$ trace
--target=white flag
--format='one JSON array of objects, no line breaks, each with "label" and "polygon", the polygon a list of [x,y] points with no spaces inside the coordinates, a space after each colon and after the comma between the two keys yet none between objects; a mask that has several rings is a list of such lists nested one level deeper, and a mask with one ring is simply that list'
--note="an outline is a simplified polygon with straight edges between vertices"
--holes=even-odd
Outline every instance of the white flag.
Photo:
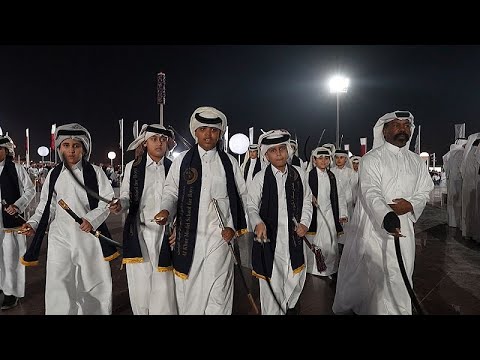
[{"label": "white flag", "polygon": [[414,151],[416,154],[420,154],[421,153],[420,146],[421,145],[420,140],[421,129],[421,125],[419,125],[418,128],[417,136],[416,138]]},{"label": "white flag", "polygon": [[121,149],[123,150],[123,117],[120,121],[119,119],[120,133],[120,140],[119,144]]},{"label": "white flag", "polygon": [[138,136],[138,120],[136,120],[133,124],[133,136],[135,140]]},{"label": "white flag", "polygon": [[249,136],[250,144],[254,144],[254,127],[250,127],[249,130]]},{"label": "white flag", "polygon": [[465,123],[461,123],[463,124],[455,124],[455,140],[460,139],[458,138],[464,139],[465,137]]}]

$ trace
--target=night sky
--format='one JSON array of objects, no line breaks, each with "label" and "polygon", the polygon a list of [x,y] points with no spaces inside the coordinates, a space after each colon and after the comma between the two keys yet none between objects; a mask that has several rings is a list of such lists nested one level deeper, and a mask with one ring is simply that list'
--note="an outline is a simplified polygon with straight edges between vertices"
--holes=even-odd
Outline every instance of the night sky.
[{"label": "night sky", "polygon": [[[415,126],[422,125],[421,150],[436,154],[438,162],[454,140],[454,124],[466,122],[466,135],[480,131],[480,121],[476,112],[480,97],[480,45],[474,45],[367,45],[119,45],[18,45],[2,44],[0,48],[0,126],[15,140],[18,155],[25,156],[25,128],[30,127],[31,160],[41,160],[36,149],[42,145],[49,146],[51,124],[80,123],[91,132],[93,140],[92,161],[108,163],[107,151],[117,151],[116,165],[120,162],[118,119],[124,118],[124,148],[133,140],[132,125],[137,118],[142,123],[159,123],[159,107],[156,102],[156,73],[166,73],[166,104],[164,108],[164,123],[172,125],[189,140],[193,141],[188,129],[190,115],[197,106],[215,106],[226,114],[231,134],[242,132],[248,135],[248,128],[254,125],[256,141],[261,129],[285,128],[296,134],[299,141],[301,158],[307,136],[311,136],[308,145],[309,151],[316,145],[324,127],[326,131],[322,143],[335,142],[336,120],[336,96],[329,93],[327,82],[330,75],[339,72],[349,76],[351,83],[349,91],[340,97],[340,133],[355,155],[360,151],[359,137],[367,137],[371,149],[373,126],[380,116],[393,110],[410,110],[415,117]],[[125,163],[133,158],[133,154],[125,153]],[[411,145],[412,151],[416,132]]]}]

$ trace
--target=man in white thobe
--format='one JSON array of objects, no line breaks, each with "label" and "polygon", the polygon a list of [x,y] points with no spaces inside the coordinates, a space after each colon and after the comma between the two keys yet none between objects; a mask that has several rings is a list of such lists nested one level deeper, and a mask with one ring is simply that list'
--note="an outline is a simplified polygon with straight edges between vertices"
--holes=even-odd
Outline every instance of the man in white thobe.
[{"label": "man in white thobe", "polygon": [[448,225],[451,227],[461,228],[462,210],[462,180],[460,168],[463,160],[464,147],[468,141],[465,139],[457,139],[455,144],[451,144],[449,152],[443,156],[447,188],[447,215]]},{"label": "man in white thobe", "polygon": [[170,252],[169,245],[162,242],[169,240],[164,238],[164,226],[159,225],[152,221],[160,208],[164,183],[169,168],[172,162],[165,157],[166,152],[172,150],[175,144],[173,132],[158,124],[144,125],[138,137],[127,148],[139,154],[138,147],[143,148],[143,154],[126,165],[124,178],[121,186],[119,202],[110,207],[110,211],[116,214],[128,210],[130,218],[126,219],[123,239],[124,249],[122,264],[126,264],[128,287],[132,310],[134,315],[177,315],[174,280],[172,266],[159,266],[159,258],[161,249],[165,252]]},{"label": "man in white thobe", "polygon": [[14,156],[14,142],[7,136],[0,136],[0,199],[5,202],[2,206],[2,215],[0,218],[0,294],[3,290],[4,298],[0,309],[7,310],[15,307],[18,303],[18,298],[23,298],[25,295],[25,267],[19,262],[19,258],[25,253],[27,241],[25,235],[17,233],[18,228],[24,221],[17,216],[23,213],[25,209],[35,196],[35,188],[27,172],[24,167],[13,162]]},{"label": "man in white thobe", "polygon": [[477,199],[476,194],[476,179],[478,172],[478,165],[475,154],[480,138],[480,133],[476,133],[469,136],[465,148],[464,155],[460,170],[462,177],[462,236],[469,239],[473,238],[476,231],[475,229],[476,225],[479,220],[476,210],[477,205],[476,202]]},{"label": "man in white thobe", "polygon": [[423,210],[434,186],[425,164],[418,155],[408,150],[414,128],[413,115],[407,111],[396,111],[384,115],[377,122],[374,128],[374,142],[373,149],[363,156],[360,171],[360,191],[352,222],[353,231],[348,233],[343,254],[340,261],[336,293],[333,308],[336,314],[412,314],[411,300],[399,269],[392,234],[403,234],[399,241],[407,275],[411,283],[413,273],[415,254],[415,237],[413,224],[417,221]]},{"label": "man in white thobe", "polygon": [[[246,185],[236,159],[222,151],[219,141],[225,130],[227,123],[227,118],[222,112],[212,107],[200,107],[194,111],[190,119],[190,130],[197,143],[194,147],[180,154],[173,162],[165,182],[161,206],[162,210],[155,216],[159,224],[165,224],[176,217],[176,238],[173,253],[173,261],[178,309],[180,315],[227,315],[232,314],[234,266],[232,254],[228,244],[233,238],[246,232],[246,221],[243,209],[246,199]],[[225,229],[220,229],[220,221],[214,207],[213,199],[217,200],[218,205]]]},{"label": "man in white thobe", "polygon": [[315,257],[312,251],[305,244],[305,248],[307,263],[307,272],[314,275],[323,276],[331,276],[337,273],[340,255],[338,249],[338,237],[343,234],[342,224],[347,220],[347,206],[344,192],[339,191],[338,181],[333,173],[328,169],[332,159],[332,155],[328,149],[320,146],[312,151],[311,162],[316,165],[309,171],[308,175],[309,185],[312,192],[314,209],[313,214],[317,216],[312,221],[306,237],[313,244],[321,249],[325,262],[326,269],[321,271],[318,269]]},{"label": "man in white thobe", "polygon": [[308,185],[305,172],[298,166],[287,165],[287,160],[292,149],[289,145],[290,134],[285,131],[273,130],[261,135],[259,139],[260,154],[270,164],[255,177],[248,192],[248,202],[247,209],[250,222],[255,231],[256,237],[252,253],[253,263],[253,275],[259,278],[261,309],[262,315],[271,315],[294,314],[299,313],[295,307],[303,288],[306,276],[306,264],[302,237],[306,235],[312,216],[312,194]]},{"label": "man in white thobe", "polygon": [[[247,191],[254,177],[262,168],[264,163],[258,156],[258,144],[250,144],[248,152],[248,160],[244,162],[241,168],[246,184]],[[240,256],[241,265],[252,269],[252,263],[251,254],[253,243],[254,233],[248,220],[248,216],[246,213],[247,219],[247,226],[248,232],[235,240],[235,244],[238,248]]]},{"label": "man in white thobe", "polygon": [[[358,182],[358,173],[353,170],[351,162],[348,156],[348,151],[339,149],[335,151],[334,158],[334,163],[330,170],[335,176],[337,180],[339,193],[342,193],[346,201],[347,209],[346,219],[342,223],[345,233],[347,232],[349,226],[348,221],[353,217],[354,201],[353,193],[356,189]],[[345,236],[340,236],[337,240],[340,245],[340,253],[342,252]]]},{"label": "man in white thobe", "polygon": [[[34,215],[22,227],[22,231],[28,236],[35,235],[29,248],[21,260],[25,266],[37,266],[41,240],[49,223],[45,294],[45,315],[109,315],[112,311],[112,284],[111,271],[109,262],[120,255],[112,245],[107,244],[90,233],[91,230],[104,229],[104,223],[109,214],[108,204],[101,200],[93,200],[83,187],[78,184],[63,163],[68,164],[79,181],[87,185],[92,189],[96,186],[101,197],[111,200],[115,193],[104,171],[99,167],[88,162],[92,147],[90,133],[81,125],[74,123],[56,127],[55,145],[62,162],[49,172],[42,189],[40,200]],[[81,226],[57,203],[62,199],[82,221]],[[50,183],[55,176],[54,191],[50,192]],[[97,206],[91,208],[91,204],[96,202]],[[106,235],[104,230],[100,230]]]}]

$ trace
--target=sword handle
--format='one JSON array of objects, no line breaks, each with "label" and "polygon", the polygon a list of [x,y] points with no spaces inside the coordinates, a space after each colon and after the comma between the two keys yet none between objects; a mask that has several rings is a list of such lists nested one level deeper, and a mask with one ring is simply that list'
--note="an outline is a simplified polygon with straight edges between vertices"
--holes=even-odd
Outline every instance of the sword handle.
[{"label": "sword handle", "polygon": [[60,199],[58,202],[59,205],[75,220],[78,224],[82,224],[83,222],[83,221],[78,215],[73,212],[63,199]]}]

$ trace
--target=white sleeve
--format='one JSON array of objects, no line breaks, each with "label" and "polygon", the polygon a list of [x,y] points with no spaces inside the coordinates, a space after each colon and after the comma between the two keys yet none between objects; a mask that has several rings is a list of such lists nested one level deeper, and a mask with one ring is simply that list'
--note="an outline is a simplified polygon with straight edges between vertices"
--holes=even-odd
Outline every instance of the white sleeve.
[{"label": "white sleeve", "polygon": [[362,159],[362,164],[359,169],[359,182],[360,186],[359,188],[365,200],[364,204],[368,213],[372,215],[379,228],[383,228],[383,222],[385,215],[393,210],[388,206],[383,194],[381,184],[381,173],[380,168],[381,164],[381,160],[372,156],[367,156]]},{"label": "white sleeve", "polygon": [[247,198],[247,211],[249,222],[253,230],[259,224],[263,222],[259,214],[261,203],[262,192],[264,179],[265,169],[256,174],[249,186]]},{"label": "white sleeve", "polygon": [[348,182],[344,182],[342,186],[339,186],[339,180],[338,182],[337,177],[336,175],[335,179],[337,187],[337,191],[339,208],[339,217],[342,218],[348,217],[348,211],[346,197],[346,191],[348,191],[347,186],[351,186]]},{"label": "white sleeve", "polygon": [[133,165],[133,161],[128,163],[127,164],[125,168],[124,177],[121,185],[120,190],[119,200],[122,208],[122,212],[126,212],[129,208],[130,202],[130,182],[131,170]]},{"label": "white sleeve", "polygon": [[306,172],[302,170],[298,170],[301,176],[304,196],[302,209],[302,213],[301,217],[300,222],[308,228],[309,228],[311,223],[313,211],[312,200],[312,193],[310,187],[308,183],[308,177]]},{"label": "white sleeve", "polygon": [[420,169],[418,178],[417,180],[415,192],[413,196],[406,199],[408,201],[412,204],[413,210],[408,215],[409,221],[416,222],[422,213],[426,204],[426,203],[430,196],[430,194],[434,187],[434,185],[427,168],[424,164],[420,164],[420,167],[417,163],[417,165]]},{"label": "white sleeve", "polygon": [[[53,168],[48,174],[42,187],[40,199],[34,214],[28,219],[27,223],[31,225],[34,230],[36,230],[43,214],[47,202],[48,196],[49,184],[51,175]],[[49,224],[53,220],[55,216],[56,206],[56,192],[54,191],[52,195],[52,200],[50,205]]]},{"label": "white sleeve", "polygon": [[21,196],[14,204],[18,209],[20,213],[23,213],[25,209],[35,196],[36,191],[32,181],[31,181],[30,177],[26,171],[22,166],[16,164],[15,166],[17,171],[18,177],[19,185]]}]

